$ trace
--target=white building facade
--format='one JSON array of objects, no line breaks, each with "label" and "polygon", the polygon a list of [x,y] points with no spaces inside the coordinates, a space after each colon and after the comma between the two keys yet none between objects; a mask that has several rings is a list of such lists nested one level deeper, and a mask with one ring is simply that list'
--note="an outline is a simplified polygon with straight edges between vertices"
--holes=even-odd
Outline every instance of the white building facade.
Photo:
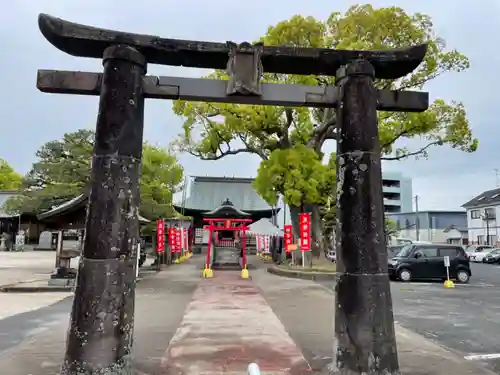
[{"label": "white building facade", "polygon": [[500,215],[500,189],[494,189],[484,192],[462,205],[466,209],[467,215],[467,222],[469,241],[472,244],[492,245],[495,246],[499,245],[500,234],[500,230],[497,219]]},{"label": "white building facade", "polygon": [[436,243],[444,243],[466,245],[468,244],[466,211],[436,211],[404,212],[406,213],[386,213],[386,217],[394,222],[398,230],[397,236],[415,241],[426,241]]}]

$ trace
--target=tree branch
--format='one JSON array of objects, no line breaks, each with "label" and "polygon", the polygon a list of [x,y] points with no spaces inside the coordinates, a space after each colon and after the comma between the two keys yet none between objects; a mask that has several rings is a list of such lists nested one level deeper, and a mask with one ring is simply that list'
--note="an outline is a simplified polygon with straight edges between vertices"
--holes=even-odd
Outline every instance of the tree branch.
[{"label": "tree branch", "polygon": [[278,148],[287,148],[291,146],[291,143],[289,137],[289,130],[292,125],[294,122],[293,113],[293,109],[287,108],[285,110],[286,123],[282,130],[278,136]]},{"label": "tree branch", "polygon": [[202,155],[201,153],[192,151],[185,151],[187,152],[191,155],[192,155],[202,160],[208,160],[212,161],[219,160],[226,156],[231,155],[235,155],[243,153],[248,153],[255,154],[255,152],[246,148],[241,148],[232,150],[234,149],[227,150],[222,153],[218,155],[209,155],[211,156]]},{"label": "tree branch", "polygon": [[268,159],[267,155],[265,154],[263,149],[258,149],[252,146],[248,141],[247,137],[242,134],[239,134],[239,137],[241,141],[242,141],[249,153],[253,153],[261,157],[261,159],[266,160]]},{"label": "tree branch", "polygon": [[323,145],[326,140],[337,140],[336,123],[336,117],[333,108],[326,108],[323,112],[323,117],[320,125],[314,128],[312,136],[308,146],[314,148],[316,152],[320,152]]},{"label": "tree branch", "polygon": [[386,157],[382,156],[380,160],[390,160],[388,161],[395,160],[400,160],[411,156],[415,156],[424,153],[429,148],[436,145],[442,145],[444,141],[440,140],[436,140],[438,141],[431,142],[424,147],[423,147],[416,151],[397,156],[391,157]]}]

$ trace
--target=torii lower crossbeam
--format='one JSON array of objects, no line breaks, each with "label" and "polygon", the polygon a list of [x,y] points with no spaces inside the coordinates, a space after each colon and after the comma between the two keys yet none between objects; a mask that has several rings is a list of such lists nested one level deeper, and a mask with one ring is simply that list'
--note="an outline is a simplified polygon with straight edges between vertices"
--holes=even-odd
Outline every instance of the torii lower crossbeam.
[{"label": "torii lower crossbeam", "polygon": [[[337,102],[339,97],[339,88],[332,86],[327,87],[287,84],[281,84],[261,83],[262,96],[227,95],[226,90],[227,81],[210,79],[157,76],[145,76],[143,80],[143,93],[145,98],[212,102],[239,103],[257,105],[298,106],[325,108],[334,106]],[[37,77],[37,87],[40,91],[48,93],[87,95],[99,96],[102,83],[102,73],[47,70],[39,70]],[[425,111],[429,105],[429,93],[412,91],[378,90],[377,110],[392,111],[419,112]]]}]

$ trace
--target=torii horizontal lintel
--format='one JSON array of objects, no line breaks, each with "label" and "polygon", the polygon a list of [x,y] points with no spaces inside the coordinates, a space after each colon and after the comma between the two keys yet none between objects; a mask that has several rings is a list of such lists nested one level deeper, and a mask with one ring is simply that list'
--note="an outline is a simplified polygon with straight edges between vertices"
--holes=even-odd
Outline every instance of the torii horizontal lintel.
[{"label": "torii horizontal lintel", "polygon": [[[95,58],[102,58],[105,49],[114,44],[121,43],[135,48],[141,52],[148,63],[177,66],[212,69],[226,69],[230,48],[227,43],[172,39],[143,34],[138,34],[94,27],[71,22],[45,14],[40,14],[38,19],[39,29],[44,36],[53,46],[73,56]],[[427,51],[427,43],[403,48],[373,51],[343,50],[324,48],[317,48],[282,46],[263,46],[261,57],[264,72],[270,73],[335,76],[337,70],[352,61],[360,58],[368,60],[373,65],[377,79],[396,79],[411,73],[423,60]]]},{"label": "torii horizontal lintel", "polygon": [[[298,106],[323,108],[336,106],[338,98],[338,88],[333,86],[326,87],[288,84],[281,84],[265,83],[261,84],[262,95],[227,95],[227,81],[199,78],[192,78],[157,76],[145,76],[144,81],[144,94],[146,98],[211,102],[236,103],[258,105],[268,105],[298,107]],[[39,70],[37,77],[37,87],[41,92],[52,93],[87,95],[99,95],[102,82],[102,73],[49,70]],[[379,90],[377,109],[388,111],[417,112],[425,111],[429,104],[429,95],[425,92],[389,90]]]}]

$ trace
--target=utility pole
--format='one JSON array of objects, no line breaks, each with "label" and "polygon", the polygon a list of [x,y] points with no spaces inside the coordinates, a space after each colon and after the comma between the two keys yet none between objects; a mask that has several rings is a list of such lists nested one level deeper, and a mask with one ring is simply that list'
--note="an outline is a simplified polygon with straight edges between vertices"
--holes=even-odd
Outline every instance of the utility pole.
[{"label": "utility pole", "polygon": [[496,186],[497,188],[500,187],[500,170],[497,168],[494,169],[496,181]]},{"label": "utility pole", "polygon": [[415,221],[416,235],[416,240],[419,241],[420,228],[419,217],[419,197],[417,194],[414,198],[415,202],[415,213],[416,217]]},{"label": "utility pole", "polygon": [[486,224],[486,245],[490,245],[490,240],[489,242],[490,236],[489,219],[489,214],[487,209],[485,209],[483,219],[485,220]]}]

